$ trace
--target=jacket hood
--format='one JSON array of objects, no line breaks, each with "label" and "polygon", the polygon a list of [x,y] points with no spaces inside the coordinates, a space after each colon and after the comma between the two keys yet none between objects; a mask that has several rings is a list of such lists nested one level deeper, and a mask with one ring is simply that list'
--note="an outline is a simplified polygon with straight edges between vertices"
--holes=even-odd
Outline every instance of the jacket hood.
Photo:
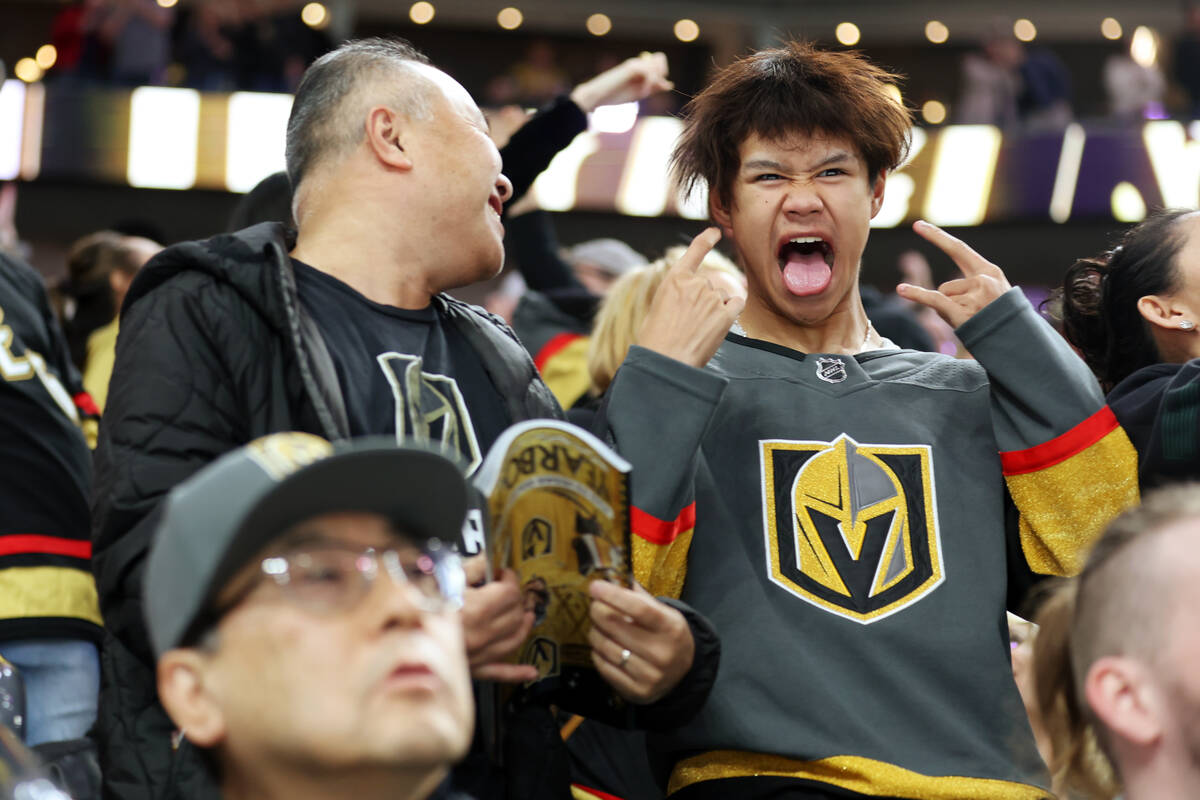
[{"label": "jacket hood", "polygon": [[223,233],[204,240],[182,242],[168,247],[155,256],[137,275],[130,286],[121,311],[122,315],[141,298],[180,273],[199,272],[231,286],[273,326],[282,330],[287,328],[286,310],[279,299],[277,269],[281,261],[286,262],[295,240],[295,234],[280,223],[267,222],[233,233]]}]

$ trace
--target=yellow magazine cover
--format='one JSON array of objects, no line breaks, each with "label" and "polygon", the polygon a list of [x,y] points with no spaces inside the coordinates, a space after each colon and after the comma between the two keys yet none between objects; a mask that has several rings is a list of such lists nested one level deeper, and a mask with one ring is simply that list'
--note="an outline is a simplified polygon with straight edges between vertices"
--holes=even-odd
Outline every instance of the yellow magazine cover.
[{"label": "yellow magazine cover", "polygon": [[487,552],[492,573],[508,567],[518,574],[527,607],[536,613],[532,632],[518,653],[517,661],[537,666],[540,678],[519,688],[512,700],[551,703],[583,715],[601,718],[614,716],[625,704],[594,670],[587,635],[590,630],[588,584],[600,578],[631,586],[628,486],[630,465],[593,435],[571,424],[550,420],[533,420],[510,427],[495,443],[474,481],[488,499]]}]

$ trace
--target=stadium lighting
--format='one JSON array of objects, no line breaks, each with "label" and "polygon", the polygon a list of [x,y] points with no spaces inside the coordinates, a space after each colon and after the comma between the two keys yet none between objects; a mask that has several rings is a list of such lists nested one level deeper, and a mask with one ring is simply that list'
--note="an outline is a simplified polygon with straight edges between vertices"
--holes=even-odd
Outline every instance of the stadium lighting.
[{"label": "stadium lighting", "polygon": [[947,114],[947,110],[945,105],[939,101],[935,100],[929,100],[924,103],[922,107],[922,117],[927,123],[937,125],[945,121]]},{"label": "stadium lighting", "polygon": [[130,108],[130,128],[127,173],[129,185],[141,188],[190,189],[196,182],[200,105],[200,94],[194,90],[154,87],[140,87],[132,92]]},{"label": "stadium lighting", "polygon": [[648,217],[659,216],[666,208],[671,188],[668,166],[673,145],[683,127],[682,122],[672,117],[648,117],[640,122],[634,134],[615,201],[616,208],[623,214]]},{"label": "stadium lighting", "polygon": [[635,101],[621,104],[598,106],[589,116],[589,129],[597,132],[608,133],[624,133],[632,129],[637,122],[638,112],[638,103]]},{"label": "stadium lighting", "polygon": [[521,11],[514,7],[506,7],[499,12],[497,16],[497,21],[500,27],[506,30],[514,30],[520,26],[523,22],[523,15]]},{"label": "stadium lighting", "polygon": [[941,226],[978,225],[985,217],[1002,138],[999,128],[988,125],[959,125],[942,128],[937,144],[924,206],[924,215],[927,220]]},{"label": "stadium lighting", "polygon": [[34,59],[29,57],[20,59],[16,62],[13,68],[13,72],[15,76],[26,83],[34,83],[40,80],[43,76],[44,72]]},{"label": "stadium lighting", "polygon": [[293,101],[291,94],[236,92],[229,96],[227,111],[225,184],[231,192],[248,192],[264,178],[285,168],[285,145],[287,124]]},{"label": "stadium lighting", "polygon": [[35,56],[35,60],[38,66],[43,70],[50,70],[55,64],[58,56],[56,47],[51,44],[47,44],[40,47],[37,51]]},{"label": "stadium lighting", "polygon": [[547,211],[567,211],[575,206],[579,173],[584,161],[600,149],[598,135],[591,132],[585,132],[574,139],[570,145],[559,152],[534,182],[532,190],[540,208]]},{"label": "stadium lighting", "polygon": [[1022,18],[1014,23],[1013,30],[1014,36],[1022,42],[1031,42],[1037,37],[1037,29],[1033,22],[1028,19]]},{"label": "stadium lighting", "polygon": [[316,29],[322,29],[329,23],[329,14],[327,9],[322,3],[316,2],[310,2],[303,7],[301,13],[301,18],[304,23],[310,27]]},{"label": "stadium lighting", "polygon": [[937,20],[930,20],[925,27],[925,35],[928,41],[935,44],[941,44],[946,42],[949,37],[949,29],[945,24]]},{"label": "stadium lighting", "polygon": [[1156,34],[1149,28],[1145,26],[1138,26],[1131,37],[1130,50],[1131,58],[1139,65],[1146,68],[1152,67],[1156,63],[1158,46]]},{"label": "stadium lighting", "polygon": [[1132,223],[1140,222],[1145,218],[1147,210],[1144,200],[1136,187],[1131,182],[1123,181],[1115,185],[1110,198],[1112,214],[1119,222]]},{"label": "stadium lighting", "polygon": [[1123,34],[1123,30],[1118,20],[1112,17],[1105,17],[1101,23],[1101,32],[1104,38],[1111,40],[1119,40]]},{"label": "stadium lighting", "polygon": [[0,83],[0,180],[12,180],[19,176],[21,161],[26,88],[25,84],[18,80],[10,80]]},{"label": "stadium lighting", "polygon": [[679,41],[686,42],[690,42],[694,41],[698,38],[700,31],[698,24],[693,20],[684,18],[677,21],[674,25],[674,34]]},{"label": "stadium lighting", "polygon": [[612,27],[611,19],[606,15],[602,13],[596,13],[589,16],[586,22],[586,27],[589,33],[596,36],[603,36],[610,32]]},{"label": "stadium lighting", "polygon": [[840,44],[847,46],[851,46],[856,44],[860,41],[861,35],[859,28],[854,23],[848,22],[843,22],[838,24],[835,30],[836,37]]},{"label": "stadium lighting", "polygon": [[432,3],[422,0],[416,2],[410,7],[409,16],[412,22],[421,25],[427,24],[432,21],[435,15],[435,8]]}]

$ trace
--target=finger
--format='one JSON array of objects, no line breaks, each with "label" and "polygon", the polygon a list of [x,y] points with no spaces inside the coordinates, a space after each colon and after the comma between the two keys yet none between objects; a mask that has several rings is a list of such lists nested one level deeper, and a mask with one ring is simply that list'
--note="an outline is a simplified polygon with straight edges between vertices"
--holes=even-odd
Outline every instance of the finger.
[{"label": "finger", "polygon": [[943,316],[953,313],[954,302],[938,291],[903,283],[897,286],[897,293],[902,297],[933,309]]},{"label": "finger", "polygon": [[538,676],[537,668],[531,665],[502,663],[489,663],[477,666],[471,669],[471,674],[474,679],[508,683],[519,683],[536,680]]},{"label": "finger", "polygon": [[633,702],[644,702],[648,699],[648,695],[644,688],[627,674],[598,655],[593,650],[592,657],[593,663],[601,677],[623,697]]},{"label": "finger", "polygon": [[596,609],[601,613],[610,613],[613,618],[623,618],[641,627],[651,630],[657,630],[662,616],[658,601],[647,593],[640,594],[634,590],[604,581],[593,581],[589,588],[589,593],[593,600],[603,604]]},{"label": "finger", "polygon": [[706,229],[694,238],[685,252],[671,268],[669,273],[695,273],[699,268],[703,260],[721,239],[721,230],[715,226]]},{"label": "finger", "polygon": [[732,323],[741,313],[744,309],[747,298],[742,295],[734,295],[725,300],[724,305],[729,322]]},{"label": "finger", "polygon": [[[624,672],[632,678],[639,681],[653,681],[659,672],[650,661],[638,656],[638,651],[625,644],[614,641],[605,636],[593,627],[587,637],[594,653],[608,663]],[[630,654],[628,658],[623,657],[627,650]]]},{"label": "finger", "polygon": [[946,253],[963,272],[967,276],[982,274],[995,266],[961,240],[930,223],[921,220],[914,223],[914,231]]},{"label": "finger", "polygon": [[475,653],[472,659],[475,663],[481,663],[506,659],[516,652],[526,640],[533,625],[534,615],[530,612],[526,612],[518,623],[516,628],[502,637],[497,638],[488,645]]},{"label": "finger", "polygon": [[518,574],[513,570],[509,568],[503,568],[498,574],[494,576],[494,580],[499,583],[510,584],[515,588],[519,588],[520,584]]},{"label": "finger", "polygon": [[976,282],[970,279],[964,278],[945,282],[938,287],[937,291],[948,297],[958,296],[966,293],[976,286]]},{"label": "finger", "polygon": [[466,581],[469,586],[477,586],[483,583],[486,579],[487,566],[485,554],[480,554],[466,559],[462,563]]}]

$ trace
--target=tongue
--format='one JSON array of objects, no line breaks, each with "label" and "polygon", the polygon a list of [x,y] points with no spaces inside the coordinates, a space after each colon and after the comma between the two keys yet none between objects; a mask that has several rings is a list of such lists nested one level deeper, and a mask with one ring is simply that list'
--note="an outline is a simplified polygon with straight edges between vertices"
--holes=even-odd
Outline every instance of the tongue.
[{"label": "tongue", "polygon": [[820,293],[829,285],[832,276],[830,268],[819,251],[810,253],[789,253],[783,269],[783,280],[788,291],[797,296],[805,296]]}]

